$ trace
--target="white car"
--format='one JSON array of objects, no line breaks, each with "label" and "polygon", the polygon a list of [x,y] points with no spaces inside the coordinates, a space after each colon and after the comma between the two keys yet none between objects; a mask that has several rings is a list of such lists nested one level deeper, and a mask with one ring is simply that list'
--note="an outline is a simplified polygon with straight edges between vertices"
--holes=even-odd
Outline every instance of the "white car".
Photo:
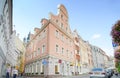
[{"label": "white car", "polygon": [[106,73],[105,69],[101,68],[94,68],[90,71],[92,72],[89,72],[90,76],[90,78],[108,78],[107,74]]}]

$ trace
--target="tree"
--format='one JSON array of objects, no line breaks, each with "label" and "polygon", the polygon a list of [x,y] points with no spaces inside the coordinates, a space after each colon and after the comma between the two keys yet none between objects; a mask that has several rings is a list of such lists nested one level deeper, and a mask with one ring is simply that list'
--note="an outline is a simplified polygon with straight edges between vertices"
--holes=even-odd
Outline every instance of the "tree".
[{"label": "tree", "polygon": [[119,45],[120,45],[120,20],[117,21],[117,22],[112,28],[111,34],[113,41]]},{"label": "tree", "polygon": [[[119,19],[115,25],[114,23],[114,26],[112,28],[111,35],[114,43],[119,45],[117,46],[120,46],[120,21]],[[115,63],[116,69],[117,67],[118,72],[120,72],[120,49],[119,49],[115,51],[114,56],[116,60]]]}]

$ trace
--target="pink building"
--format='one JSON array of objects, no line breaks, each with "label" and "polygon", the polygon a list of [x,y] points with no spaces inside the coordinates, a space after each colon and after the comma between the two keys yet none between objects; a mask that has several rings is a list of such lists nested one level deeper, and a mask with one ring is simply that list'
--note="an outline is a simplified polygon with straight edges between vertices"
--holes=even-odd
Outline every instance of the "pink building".
[{"label": "pink building", "polygon": [[30,34],[30,40],[27,45],[26,54],[26,58],[25,63],[26,61],[25,68],[25,73],[29,74],[29,75],[33,74],[34,75],[40,75],[42,74],[50,76],[67,75],[71,75],[76,72],[74,65],[76,59],[77,59],[79,63],[80,59],[80,55],[75,55],[74,47],[75,48],[74,42],[74,38],[73,38],[71,30],[69,24],[68,13],[66,9],[63,5],[59,5],[58,8],[58,13],[57,15],[51,14],[49,14],[49,19],[47,19],[43,18],[41,21],[42,27],[40,28],[35,28],[34,31],[35,31],[34,34]]}]

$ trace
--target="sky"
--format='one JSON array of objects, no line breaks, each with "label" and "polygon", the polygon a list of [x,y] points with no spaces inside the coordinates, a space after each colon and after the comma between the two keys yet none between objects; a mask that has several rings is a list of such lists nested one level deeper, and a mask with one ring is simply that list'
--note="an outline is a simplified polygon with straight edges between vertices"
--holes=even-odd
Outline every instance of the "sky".
[{"label": "sky", "polygon": [[69,20],[69,24],[72,31],[73,31],[76,29],[79,34],[85,41],[89,41],[89,43],[102,49],[106,52],[107,55],[113,56],[113,50],[112,43],[112,39],[110,34],[112,26],[120,19],[120,0],[13,0],[13,22],[14,28],[19,34],[20,38],[22,39],[27,36],[28,33],[33,31],[35,27],[41,27],[41,23],[40,22],[42,18],[47,18],[49,17],[49,13],[57,14],[57,7],[59,4],[63,4],[66,8],[68,12]]}]

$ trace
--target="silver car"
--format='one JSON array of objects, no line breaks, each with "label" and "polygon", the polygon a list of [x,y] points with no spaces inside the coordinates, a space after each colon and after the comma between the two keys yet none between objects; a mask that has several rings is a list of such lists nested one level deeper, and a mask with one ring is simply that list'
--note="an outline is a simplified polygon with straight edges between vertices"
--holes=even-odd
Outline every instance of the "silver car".
[{"label": "silver car", "polygon": [[111,69],[106,69],[106,70],[108,77],[109,78],[111,78],[113,75],[113,70]]},{"label": "silver car", "polygon": [[90,78],[108,78],[107,74],[106,73],[105,69],[101,68],[94,68],[90,71],[92,72],[89,72],[90,76]]}]

